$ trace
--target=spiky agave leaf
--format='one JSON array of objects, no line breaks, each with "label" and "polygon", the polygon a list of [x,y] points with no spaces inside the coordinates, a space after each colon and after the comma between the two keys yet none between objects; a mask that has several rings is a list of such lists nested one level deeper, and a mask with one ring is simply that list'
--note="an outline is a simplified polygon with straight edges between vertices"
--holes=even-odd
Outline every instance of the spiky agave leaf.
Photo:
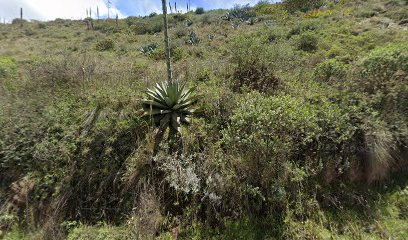
[{"label": "spiky agave leaf", "polygon": [[179,131],[180,126],[183,124],[187,124],[191,121],[189,117],[195,112],[194,106],[196,99],[193,95],[194,89],[187,88],[186,85],[176,81],[170,83],[165,81],[156,85],[155,87],[146,91],[147,99],[142,100],[143,106],[144,116],[151,117],[155,124],[163,128],[169,127],[175,130]]}]

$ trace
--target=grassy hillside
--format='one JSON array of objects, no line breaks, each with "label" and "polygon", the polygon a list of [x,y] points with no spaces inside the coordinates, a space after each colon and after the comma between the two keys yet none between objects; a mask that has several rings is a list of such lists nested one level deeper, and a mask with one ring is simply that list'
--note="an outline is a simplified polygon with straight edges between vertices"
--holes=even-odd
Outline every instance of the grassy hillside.
[{"label": "grassy hillside", "polygon": [[233,9],[169,15],[174,77],[192,89],[197,100],[191,124],[180,127],[180,134],[169,131],[160,136],[160,131],[142,111],[147,89],[166,79],[166,71],[162,16],[132,17],[122,20],[93,20],[75,21],[58,19],[51,22],[26,22],[0,26],[0,238],[9,239],[335,239],[408,239],[408,0],[308,1],[287,0],[282,4],[261,3],[253,7],[240,6]]}]

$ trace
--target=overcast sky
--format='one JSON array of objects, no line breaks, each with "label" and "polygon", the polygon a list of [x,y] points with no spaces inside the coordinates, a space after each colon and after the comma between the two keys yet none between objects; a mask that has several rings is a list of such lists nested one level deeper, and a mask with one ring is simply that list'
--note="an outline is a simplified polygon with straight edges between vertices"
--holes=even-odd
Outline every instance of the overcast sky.
[{"label": "overcast sky", "polygon": [[[107,4],[107,0],[0,0],[0,19],[6,18],[7,22],[15,18],[19,17],[21,6],[23,9],[25,19],[47,20],[54,20],[55,18],[76,19],[86,18],[86,9],[91,8],[94,16],[96,13],[96,9],[98,6],[101,16],[106,16],[108,11]],[[111,0],[112,4],[110,13],[112,17],[118,13],[120,17],[146,15],[152,12],[160,12],[161,6],[161,0]],[[192,8],[203,7],[206,9],[230,8],[237,4],[254,4],[260,0],[190,0]],[[177,0],[178,9],[185,11],[187,0]],[[173,6],[175,0],[171,0]]]}]

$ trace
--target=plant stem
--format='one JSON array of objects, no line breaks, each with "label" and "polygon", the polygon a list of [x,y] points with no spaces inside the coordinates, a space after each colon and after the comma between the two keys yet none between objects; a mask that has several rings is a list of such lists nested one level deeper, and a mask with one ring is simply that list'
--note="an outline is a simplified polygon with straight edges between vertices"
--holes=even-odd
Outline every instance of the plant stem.
[{"label": "plant stem", "polygon": [[168,82],[171,83],[172,83],[172,74],[171,57],[169,41],[168,30],[168,26],[167,7],[166,0],[162,0],[163,15],[164,21],[164,34],[165,50],[166,54],[167,68]]}]

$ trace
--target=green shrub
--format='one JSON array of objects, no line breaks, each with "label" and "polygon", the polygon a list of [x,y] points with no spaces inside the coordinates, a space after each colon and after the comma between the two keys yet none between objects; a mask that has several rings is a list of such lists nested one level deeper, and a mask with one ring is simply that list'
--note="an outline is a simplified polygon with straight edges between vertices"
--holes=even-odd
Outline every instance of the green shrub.
[{"label": "green shrub", "polygon": [[408,46],[405,44],[391,44],[384,47],[379,47],[371,51],[369,55],[361,60],[359,64],[360,71],[359,84],[363,85],[364,90],[370,93],[374,93],[379,90],[382,91],[387,91],[394,87],[401,87],[404,82],[406,82],[408,71]]},{"label": "green shrub", "polygon": [[314,71],[314,79],[318,81],[327,82],[331,82],[344,81],[347,75],[348,70],[349,70],[348,66],[341,62],[336,59],[330,59],[326,61],[317,65]]},{"label": "green shrub", "polygon": [[17,66],[16,61],[14,58],[8,57],[0,57],[0,77],[7,77],[16,75],[17,71]]},{"label": "green shrub", "polygon": [[40,29],[46,29],[47,27],[45,23],[38,23],[38,26],[36,26]]},{"label": "green shrub", "polygon": [[149,34],[153,34],[158,33],[162,31],[164,27],[164,23],[155,17],[150,19],[141,19],[133,17],[131,17],[126,20],[125,20],[129,26],[132,32],[139,35]]},{"label": "green shrub", "polygon": [[173,19],[178,22],[182,22],[186,20],[187,20],[187,15],[185,14],[175,14],[174,16],[173,14]]},{"label": "green shrub", "polygon": [[[335,164],[347,164],[340,155],[343,151],[343,143],[349,141],[354,134],[354,127],[350,124],[347,112],[335,104],[324,98],[313,99],[314,103],[303,99],[284,95],[269,97],[259,93],[253,92],[246,95],[238,101],[238,106],[233,112],[227,129],[223,130],[223,141],[228,152],[234,156],[243,178],[247,184],[258,188],[258,195],[263,196],[265,202],[278,203],[292,198],[295,193],[291,191],[290,185],[298,183],[307,186],[307,179],[312,179],[323,172],[328,165]],[[345,156],[349,156],[350,152],[344,152]],[[312,158],[310,152],[314,153]]]},{"label": "green shrub", "polygon": [[18,18],[16,18],[12,20],[12,24],[22,24],[27,22],[27,20]]},{"label": "green shrub", "polygon": [[361,60],[358,64],[356,77],[353,80],[354,88],[366,93],[373,108],[380,112],[382,120],[389,126],[394,138],[405,144],[408,142],[408,53],[408,46],[405,44],[391,44],[384,47],[379,47],[371,51],[369,55]]},{"label": "green shrub", "polygon": [[307,31],[309,32],[305,32],[294,38],[295,42],[294,43],[297,49],[300,50],[308,52],[310,52],[314,51],[318,49],[318,38],[314,32],[313,32]]},{"label": "green shrub", "polygon": [[263,44],[261,39],[257,38],[253,38],[246,36],[242,36],[235,39],[230,47],[231,51],[231,61],[234,65],[233,71],[231,77],[233,91],[240,91],[243,87],[247,87],[251,89],[270,93],[278,89],[281,83],[280,79],[275,76],[273,67],[270,62],[271,53],[269,49]]},{"label": "green shrub", "polygon": [[100,40],[96,43],[95,48],[95,50],[100,51],[109,51],[114,49],[115,48],[115,44],[113,40],[109,38],[101,40]]},{"label": "green shrub", "polygon": [[298,35],[304,32],[309,31],[314,31],[318,29],[318,22],[317,22],[313,20],[305,20],[307,21],[302,21],[294,26],[289,32],[288,34],[288,38],[289,38],[295,35]]},{"label": "green shrub", "polygon": [[199,7],[195,10],[195,14],[200,15],[200,14],[204,14],[205,12],[204,8],[200,7]]},{"label": "green shrub", "polygon": [[[181,48],[172,46],[170,50],[171,52],[171,57],[173,61],[178,61],[182,59],[185,55],[184,50]],[[151,58],[157,60],[165,60],[165,49],[162,47],[158,47],[160,48],[156,48],[152,53],[151,51]]]},{"label": "green shrub", "polygon": [[175,35],[177,38],[181,38],[187,36],[188,34],[188,30],[186,28],[182,27],[178,28],[175,31]]}]

